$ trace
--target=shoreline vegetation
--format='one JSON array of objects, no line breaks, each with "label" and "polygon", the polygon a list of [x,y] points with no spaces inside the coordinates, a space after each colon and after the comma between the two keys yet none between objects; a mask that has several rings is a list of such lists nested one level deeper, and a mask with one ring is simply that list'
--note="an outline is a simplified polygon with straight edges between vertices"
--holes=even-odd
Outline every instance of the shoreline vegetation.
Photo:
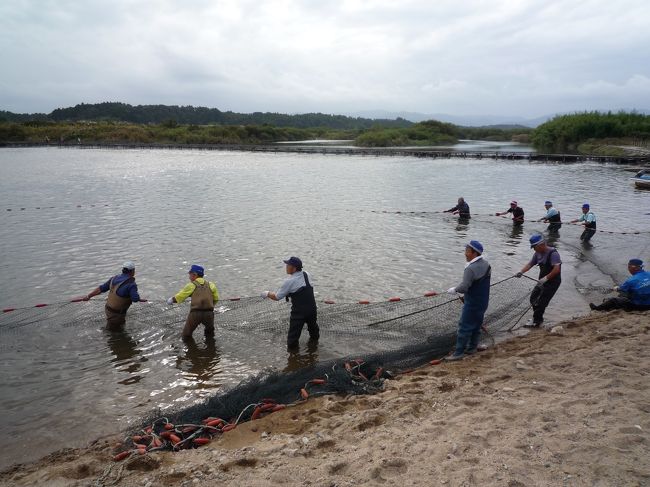
[{"label": "shoreline vegetation", "polygon": [[316,113],[293,115],[266,113],[239,114],[200,107],[183,107],[159,105],[133,106],[121,103],[84,104],[55,110],[49,114],[17,114],[0,110],[0,143],[107,144],[242,145],[256,145],[317,139],[326,140],[352,140],[354,145],[361,148],[445,146],[457,143],[460,139],[530,143],[540,152],[620,157],[650,154],[650,116],[632,112],[587,112],[557,116],[534,129],[515,125],[500,125],[481,127],[464,127],[434,120],[413,123],[401,118],[393,120],[373,119]]}]

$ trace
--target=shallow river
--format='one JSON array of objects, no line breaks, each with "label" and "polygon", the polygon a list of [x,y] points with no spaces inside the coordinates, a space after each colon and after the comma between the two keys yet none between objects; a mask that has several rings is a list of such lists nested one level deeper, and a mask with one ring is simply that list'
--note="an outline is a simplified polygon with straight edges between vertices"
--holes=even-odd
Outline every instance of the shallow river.
[{"label": "shallow river", "polygon": [[[543,224],[527,223],[522,231],[515,231],[507,221],[489,215],[506,209],[510,200],[516,197],[529,219],[543,216],[543,200],[552,199],[566,220],[579,216],[581,203],[588,200],[599,217],[599,229],[613,231],[650,230],[650,192],[635,190],[622,167],[595,164],[545,165],[522,162],[453,159],[431,160],[410,158],[149,150],[40,149],[0,149],[0,308],[59,302],[83,295],[119,271],[123,260],[134,260],[141,295],[158,305],[185,284],[190,263],[205,265],[208,279],[216,281],[222,297],[253,296],[278,286],[284,277],[282,258],[300,255],[312,277],[320,300],[383,300],[392,296],[416,296],[430,290],[440,291],[458,283],[464,263],[463,246],[471,238],[483,242],[496,279],[514,274],[531,255],[527,242],[532,231],[545,229]],[[181,325],[128,322],[126,334],[113,336],[92,325],[57,329],[40,321],[10,332],[0,330],[0,406],[5,424],[0,439],[13,448],[3,450],[0,465],[31,459],[59,447],[79,445],[99,435],[117,430],[157,407],[188,404],[260,370],[265,365],[286,366],[288,357],[278,341],[277,363],[262,364],[249,352],[254,346],[220,343],[217,323],[217,343],[206,343],[199,333],[196,344],[184,345],[178,337]],[[650,261],[648,235],[596,234],[593,248],[585,249],[578,243],[579,228],[565,225],[557,243],[564,262],[564,283],[547,314],[554,321],[585,312],[587,300],[603,297],[594,287],[607,286],[624,277],[626,259],[640,256]],[[476,215],[467,226],[448,215],[430,213],[452,207],[462,194]],[[340,354],[322,342],[319,353],[322,359]],[[47,432],[34,428],[34,421],[47,421]],[[242,337],[243,344],[255,337]]]}]

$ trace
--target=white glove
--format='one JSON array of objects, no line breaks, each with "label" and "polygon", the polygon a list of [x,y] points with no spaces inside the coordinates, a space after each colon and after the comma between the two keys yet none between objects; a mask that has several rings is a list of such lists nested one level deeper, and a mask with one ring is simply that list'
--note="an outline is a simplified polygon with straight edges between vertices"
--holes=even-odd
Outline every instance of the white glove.
[{"label": "white glove", "polygon": [[452,287],[447,290],[448,295],[449,294],[456,294],[456,288],[454,287]]},{"label": "white glove", "polygon": [[266,299],[268,297],[269,293],[269,291],[265,291],[261,293],[261,297],[264,299]]},{"label": "white glove", "polygon": [[166,303],[169,305],[173,305],[174,303],[174,299],[175,298],[171,297],[167,299]]},{"label": "white glove", "polygon": [[538,284],[541,285],[542,285],[548,281],[547,277],[545,277],[547,276],[543,277],[538,280]]},{"label": "white glove", "polygon": [[619,291],[619,286],[614,286],[613,289],[616,293],[617,292]]}]

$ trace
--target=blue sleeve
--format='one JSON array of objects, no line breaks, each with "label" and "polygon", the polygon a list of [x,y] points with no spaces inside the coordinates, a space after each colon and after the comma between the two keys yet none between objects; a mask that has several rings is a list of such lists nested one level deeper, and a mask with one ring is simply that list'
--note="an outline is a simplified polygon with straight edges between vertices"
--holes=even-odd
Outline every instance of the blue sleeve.
[{"label": "blue sleeve", "polygon": [[628,292],[633,289],[633,284],[635,280],[635,276],[631,276],[633,277],[628,278],[624,283],[619,286],[619,291],[626,292]]},{"label": "blue sleeve", "polygon": [[99,286],[101,293],[107,292],[110,288],[110,284],[111,280],[110,278],[109,280]]},{"label": "blue sleeve", "polygon": [[138,291],[137,285],[138,284],[134,283],[129,287],[129,295],[131,299],[132,302],[136,302],[140,301],[140,297]]},{"label": "blue sleeve", "polygon": [[286,279],[276,294],[277,299],[281,300],[288,296],[292,291],[291,286],[294,280],[290,279]]}]

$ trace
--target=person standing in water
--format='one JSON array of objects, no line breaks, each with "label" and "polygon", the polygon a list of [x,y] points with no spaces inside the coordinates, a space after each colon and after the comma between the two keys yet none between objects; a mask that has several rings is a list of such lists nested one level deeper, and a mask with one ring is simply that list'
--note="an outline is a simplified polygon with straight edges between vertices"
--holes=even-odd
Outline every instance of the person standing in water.
[{"label": "person standing in water", "polygon": [[119,331],[123,330],[126,320],[126,315],[129,308],[133,302],[146,302],[146,300],[140,298],[135,280],[135,263],[128,261],[123,264],[121,274],[115,276],[99,286],[82,299],[86,301],[97,295],[107,292],[109,293],[106,301],[105,312],[107,322],[106,328],[111,331]]},{"label": "person standing in water", "polygon": [[497,212],[495,216],[500,216],[505,215],[512,212],[512,221],[514,225],[520,225],[524,223],[524,212],[523,208],[519,207],[517,201],[513,200],[510,204],[510,208],[504,212]]},{"label": "person standing in water", "polygon": [[581,235],[580,240],[586,243],[589,242],[596,232],[596,215],[590,210],[590,206],[587,202],[582,205],[582,215],[577,219],[571,221],[571,223],[581,223],[585,227],[583,232]]},{"label": "person standing in water", "polygon": [[481,333],[485,313],[488,307],[490,290],[491,268],[488,262],[483,257],[483,245],[479,242],[473,239],[465,246],[465,256],[467,263],[464,270],[462,282],[458,285],[447,290],[448,294],[463,294],[463,306],[458,328],[456,346],[455,351],[444,359],[448,361],[454,361],[462,359],[466,355],[471,355],[476,353]]},{"label": "person standing in water", "polygon": [[188,273],[190,282],[174,296],[167,299],[167,304],[171,305],[184,302],[187,298],[191,299],[190,310],[185,323],[182,333],[183,340],[190,340],[194,331],[200,324],[204,324],[204,333],[207,338],[213,337],[215,332],[214,327],[214,307],[220,298],[215,283],[207,281],[204,277],[204,268],[199,265],[192,265]]},{"label": "person standing in water", "polygon": [[305,324],[307,324],[311,345],[317,343],[320,337],[320,332],[317,320],[317,307],[313,289],[308,275],[303,269],[303,262],[297,257],[292,257],[283,261],[286,265],[286,272],[289,276],[277,292],[264,291],[261,296],[276,301],[284,299],[292,302],[290,317],[290,323],[287,338],[287,347],[289,351],[294,351],[299,348],[299,340]]},{"label": "person standing in water", "polygon": [[459,197],[457,203],[454,207],[444,211],[446,213],[458,214],[460,219],[469,219],[471,218],[469,205],[466,203],[463,197]]},{"label": "person standing in water", "polygon": [[548,230],[558,230],[561,226],[561,217],[560,213],[557,209],[553,207],[553,203],[551,201],[547,200],[544,205],[546,212],[545,216],[539,220],[549,224]]},{"label": "person standing in water", "polygon": [[533,318],[525,327],[538,327],[542,325],[544,321],[544,313],[554,295],[557,291],[561,283],[561,259],[558,251],[553,247],[548,246],[541,234],[535,234],[529,240],[531,247],[535,252],[532,259],[515,276],[519,278],[529,270],[538,265],[540,269],[538,282],[531,294],[530,300],[533,310]]}]

